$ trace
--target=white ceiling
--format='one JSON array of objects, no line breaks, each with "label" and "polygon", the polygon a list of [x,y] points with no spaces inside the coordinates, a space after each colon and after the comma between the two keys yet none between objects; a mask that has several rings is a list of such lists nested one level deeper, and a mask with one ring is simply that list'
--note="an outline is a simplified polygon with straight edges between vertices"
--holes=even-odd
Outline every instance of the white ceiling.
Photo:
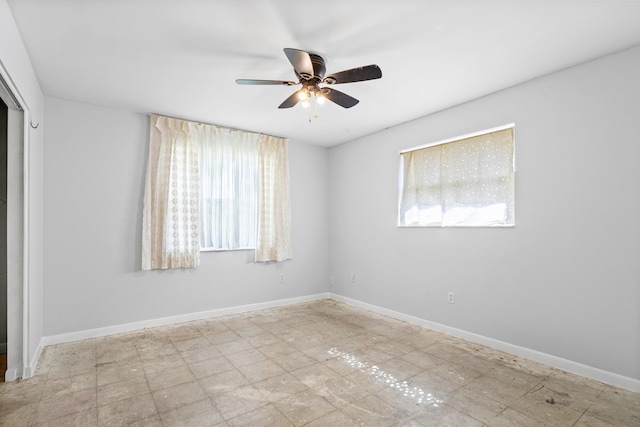
[{"label": "white ceiling", "polygon": [[[284,0],[8,0],[45,95],[143,113],[157,113],[290,138],[294,141],[331,146],[471,100],[527,80],[640,44],[640,1],[526,1],[328,0],[320,1]],[[361,101],[349,110],[330,103],[318,107],[318,118],[309,122],[309,113],[299,105],[287,111],[276,107],[299,87],[235,85],[235,78],[296,80],[291,66],[281,49],[288,47],[321,53],[327,61],[327,74],[363,65],[378,64],[384,73],[382,79],[334,86]]]}]

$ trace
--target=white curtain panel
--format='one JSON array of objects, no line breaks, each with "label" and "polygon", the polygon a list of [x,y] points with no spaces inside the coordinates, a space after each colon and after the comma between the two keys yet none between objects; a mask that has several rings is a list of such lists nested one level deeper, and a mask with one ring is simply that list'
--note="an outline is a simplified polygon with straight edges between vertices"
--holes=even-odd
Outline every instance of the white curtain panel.
[{"label": "white curtain panel", "polygon": [[201,156],[201,185],[202,189],[201,212],[202,223],[200,240],[201,248],[218,250],[251,249],[256,247],[258,200],[259,189],[258,182],[259,134],[207,125],[199,125],[197,138],[200,142]]},{"label": "white curtain panel", "polygon": [[418,224],[423,226],[432,225],[440,225],[442,220],[441,198],[441,173],[440,168],[442,151],[438,149],[422,149],[408,152],[403,154],[401,159],[403,163],[402,168],[403,175],[402,182],[400,207],[401,217],[401,225],[411,225]]},{"label": "white curtain panel", "polygon": [[514,161],[513,127],[502,130],[442,145],[441,173],[442,181],[442,197],[444,209],[443,225],[512,225],[514,208]]},{"label": "white curtain panel", "polygon": [[259,262],[278,261],[284,261],[293,258],[291,239],[291,225],[289,179],[287,140],[265,135],[260,135],[259,177],[260,187],[258,223],[258,236],[255,260]]},{"label": "white curtain panel", "polygon": [[178,268],[190,268],[198,266],[200,249],[199,236],[200,219],[199,214],[200,183],[199,166],[199,149],[198,142],[189,136],[193,124],[179,120],[155,115],[150,116],[150,146],[144,198],[143,217],[142,270]]}]

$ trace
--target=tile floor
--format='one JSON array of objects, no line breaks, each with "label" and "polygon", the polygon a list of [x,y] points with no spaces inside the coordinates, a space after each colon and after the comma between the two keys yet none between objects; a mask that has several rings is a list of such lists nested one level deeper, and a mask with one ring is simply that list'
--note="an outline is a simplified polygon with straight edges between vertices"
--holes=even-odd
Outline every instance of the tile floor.
[{"label": "tile floor", "polygon": [[330,300],[319,301],[144,330],[137,332],[46,347],[33,379],[0,384],[0,426],[42,425],[61,426],[131,425],[140,426],[548,426],[640,426],[640,394],[626,391]]}]

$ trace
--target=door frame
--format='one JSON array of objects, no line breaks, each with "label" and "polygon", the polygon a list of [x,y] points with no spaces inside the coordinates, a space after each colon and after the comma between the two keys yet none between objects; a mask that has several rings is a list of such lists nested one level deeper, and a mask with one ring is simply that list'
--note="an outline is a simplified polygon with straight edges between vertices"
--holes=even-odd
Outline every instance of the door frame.
[{"label": "door frame", "polygon": [[[29,139],[30,129],[30,109],[0,60],[0,96],[8,108],[7,133],[8,156],[7,173],[7,244],[8,248],[7,279],[7,368],[4,381],[12,381],[18,378],[27,378],[33,375],[33,368],[29,359],[30,354],[29,347],[31,332],[30,321],[29,264],[29,186],[30,143]],[[12,155],[16,158],[22,157],[22,161],[12,165],[10,161]],[[16,182],[16,176],[21,178],[21,184]],[[11,254],[11,247],[19,249]],[[15,232],[9,233],[13,225]]]}]

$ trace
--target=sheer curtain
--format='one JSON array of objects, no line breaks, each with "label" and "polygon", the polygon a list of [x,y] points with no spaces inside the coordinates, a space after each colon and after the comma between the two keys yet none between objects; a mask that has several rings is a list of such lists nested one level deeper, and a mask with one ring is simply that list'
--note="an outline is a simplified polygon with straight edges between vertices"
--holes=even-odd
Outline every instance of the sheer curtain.
[{"label": "sheer curtain", "polygon": [[507,129],[478,136],[442,146],[442,198],[445,209],[443,225],[512,225],[514,207],[513,128]]},{"label": "sheer curtain", "polygon": [[199,149],[197,141],[189,137],[193,124],[179,120],[155,115],[150,116],[150,146],[144,198],[143,217],[142,270],[177,268],[188,268],[197,267],[199,263],[199,227],[200,223],[199,210],[200,186],[199,163]]},{"label": "sheer curtain", "polygon": [[401,225],[419,225],[423,226],[438,225],[442,222],[442,211],[441,202],[442,198],[441,185],[441,173],[440,169],[442,153],[440,149],[420,149],[402,154],[403,170],[400,207],[401,217]]},{"label": "sheer curtain", "polygon": [[255,261],[284,261],[293,257],[291,241],[291,224],[289,186],[289,174],[287,144],[285,139],[260,134],[259,178],[260,186],[258,223],[258,236]]},{"label": "sheer curtain", "polygon": [[203,249],[227,250],[238,249],[252,249],[256,247],[257,220],[259,187],[258,182],[259,134],[217,127],[210,125],[198,125],[201,154],[201,175],[202,197],[201,209],[202,225],[200,244]]},{"label": "sheer curtain", "polygon": [[401,193],[399,205],[399,226],[497,226],[514,225],[514,171],[513,167],[514,149],[514,127],[507,128],[471,137],[402,153],[402,174]]},{"label": "sheer curtain", "polygon": [[287,139],[154,115],[150,119],[150,147],[144,199],[143,218],[142,270],[198,267],[201,249],[229,250],[234,249],[255,249],[256,262],[283,261],[292,258]]}]

